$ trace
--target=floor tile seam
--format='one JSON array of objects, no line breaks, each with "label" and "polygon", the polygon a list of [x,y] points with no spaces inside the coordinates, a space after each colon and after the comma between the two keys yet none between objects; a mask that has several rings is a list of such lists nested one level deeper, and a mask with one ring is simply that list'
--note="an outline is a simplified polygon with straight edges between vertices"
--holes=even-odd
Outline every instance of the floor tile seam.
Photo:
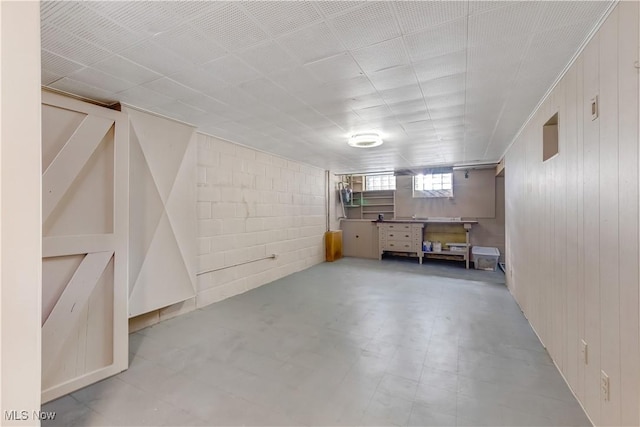
[{"label": "floor tile seam", "polygon": [[[490,352],[482,350],[476,350],[469,348],[462,347],[467,351],[471,351],[477,353],[481,353],[482,356],[487,356],[493,358],[509,359],[513,361],[522,363],[527,366],[524,367],[538,367],[539,365],[550,366],[554,366],[553,364],[549,363],[532,364],[530,360],[523,358],[519,357],[515,357],[505,354],[490,353]],[[463,355],[466,352],[462,352]],[[460,345],[459,350],[460,352]]]},{"label": "floor tile seam", "polygon": [[[560,403],[567,404],[575,403],[575,398],[569,399],[563,399],[548,395],[547,393],[531,391],[530,387],[523,387],[509,383],[496,383],[489,381],[479,379],[459,373],[457,374],[458,380],[458,385],[461,377],[474,381],[484,383],[491,384],[502,388],[506,386],[506,387],[510,388],[515,389],[522,392],[553,401]],[[465,395],[467,397],[476,397],[470,394],[466,394],[459,391],[459,388],[455,391],[459,394]]]}]

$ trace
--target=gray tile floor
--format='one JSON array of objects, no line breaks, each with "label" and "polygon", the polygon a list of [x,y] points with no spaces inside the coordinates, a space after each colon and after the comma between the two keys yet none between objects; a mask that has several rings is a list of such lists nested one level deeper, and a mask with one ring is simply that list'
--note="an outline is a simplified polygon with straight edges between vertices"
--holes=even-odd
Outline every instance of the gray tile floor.
[{"label": "gray tile floor", "polygon": [[131,366],[128,371],[45,405],[43,410],[58,412],[57,420],[43,425],[87,426],[91,425],[448,425],[581,426],[590,424],[505,287],[503,273],[466,270],[455,264],[419,264],[402,260],[373,261],[349,258],[333,263],[322,264],[243,294],[130,335]]}]

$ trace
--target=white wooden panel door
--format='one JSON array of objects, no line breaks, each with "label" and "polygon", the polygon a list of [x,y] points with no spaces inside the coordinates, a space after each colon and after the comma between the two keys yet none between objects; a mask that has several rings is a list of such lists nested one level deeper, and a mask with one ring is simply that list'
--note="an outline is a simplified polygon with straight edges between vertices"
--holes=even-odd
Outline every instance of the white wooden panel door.
[{"label": "white wooden panel door", "polygon": [[127,297],[128,247],[128,120],[125,114],[43,91],[42,98],[43,275],[42,284],[42,401],[46,402],[125,370],[128,363]]}]

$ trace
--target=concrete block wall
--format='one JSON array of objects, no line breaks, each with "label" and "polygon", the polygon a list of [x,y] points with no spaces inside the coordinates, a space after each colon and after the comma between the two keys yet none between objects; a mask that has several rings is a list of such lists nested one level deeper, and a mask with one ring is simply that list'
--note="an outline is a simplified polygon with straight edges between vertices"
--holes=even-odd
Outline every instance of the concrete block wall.
[{"label": "concrete block wall", "polygon": [[[324,170],[238,145],[199,132],[197,136],[198,152],[197,212],[198,218],[198,268],[196,306],[201,307],[246,291],[324,261],[323,235],[326,229],[325,180]],[[276,255],[275,259],[261,259],[272,255]]]}]

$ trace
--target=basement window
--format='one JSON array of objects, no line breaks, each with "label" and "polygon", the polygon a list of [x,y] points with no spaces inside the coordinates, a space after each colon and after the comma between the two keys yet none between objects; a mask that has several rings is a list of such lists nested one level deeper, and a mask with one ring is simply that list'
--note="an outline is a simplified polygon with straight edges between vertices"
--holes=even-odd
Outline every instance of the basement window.
[{"label": "basement window", "polygon": [[413,176],[413,197],[438,198],[453,197],[453,172],[440,172],[438,173],[427,173]]},{"label": "basement window", "polygon": [[394,174],[380,174],[378,175],[366,175],[365,184],[365,190],[369,191],[384,190],[396,190],[396,178]]},{"label": "basement window", "polygon": [[546,161],[558,154],[559,150],[558,122],[558,113],[556,113],[544,124],[543,129],[543,161]]}]

